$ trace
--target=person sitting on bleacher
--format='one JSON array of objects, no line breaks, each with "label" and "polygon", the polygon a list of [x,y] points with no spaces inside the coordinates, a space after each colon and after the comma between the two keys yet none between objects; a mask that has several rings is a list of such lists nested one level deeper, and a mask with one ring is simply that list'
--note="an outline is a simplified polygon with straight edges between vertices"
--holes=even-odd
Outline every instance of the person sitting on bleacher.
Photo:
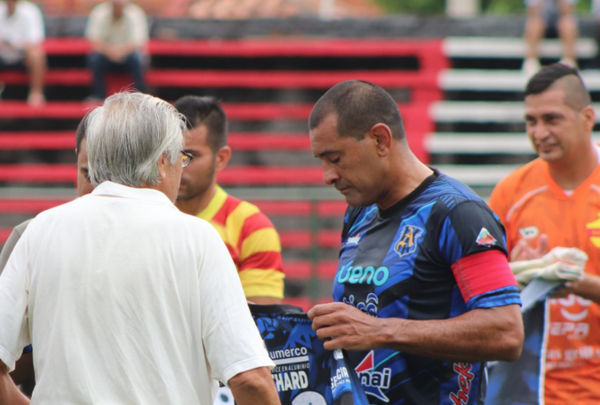
[{"label": "person sitting on bleacher", "polygon": [[[26,66],[30,76],[30,90],[28,98],[28,103],[33,106],[41,106],[45,101],[43,92],[44,78],[46,67],[46,56],[42,44],[45,38],[43,17],[38,7],[28,1],[18,0],[7,0],[0,3],[0,68],[12,68]],[[4,86],[0,82],[0,93]]]},{"label": "person sitting on bleacher", "polygon": [[576,68],[577,68],[575,45],[578,35],[577,21],[573,13],[577,0],[525,0],[527,11],[527,19],[524,38],[525,42],[525,58],[522,69],[527,76],[531,76],[541,69],[538,46],[540,41],[544,38],[546,32],[549,27],[555,27],[558,35],[562,43],[563,51],[563,56],[560,62]]},{"label": "person sitting on bleacher", "polygon": [[101,102],[106,96],[105,74],[111,71],[125,71],[131,75],[136,89],[141,92],[146,92],[146,86],[144,80],[144,50],[148,41],[148,25],[146,15],[140,7],[126,0],[113,0],[97,5],[90,14],[85,33],[86,37],[91,43],[92,51],[88,56],[88,64],[93,74],[93,82],[92,93],[88,100],[94,102]]}]

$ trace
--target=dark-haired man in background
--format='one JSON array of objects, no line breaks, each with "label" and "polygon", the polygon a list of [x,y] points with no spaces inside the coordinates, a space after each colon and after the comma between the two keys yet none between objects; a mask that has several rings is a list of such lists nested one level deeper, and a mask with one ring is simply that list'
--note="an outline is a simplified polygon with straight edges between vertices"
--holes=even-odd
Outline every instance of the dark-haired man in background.
[{"label": "dark-haired man in background", "polygon": [[484,361],[501,359],[513,362],[519,356],[523,340],[523,327],[519,308],[520,300],[515,280],[508,265],[502,225],[483,201],[465,185],[421,163],[412,153],[407,142],[399,110],[395,102],[383,89],[368,82],[350,81],[333,86],[315,105],[309,122],[312,151],[323,163],[324,182],[341,191],[350,206],[345,217],[339,263],[333,289],[334,303],[315,306],[308,314],[326,349],[346,349],[372,404],[478,404],[485,393]]},{"label": "dark-haired man in background", "polygon": [[[592,142],[592,132],[595,122],[595,115],[590,96],[576,70],[563,64],[554,64],[544,68],[530,80],[525,91],[525,117],[527,132],[533,147],[539,158],[515,171],[497,185],[490,199],[490,206],[500,217],[507,231],[507,246],[513,260],[527,260],[539,257],[553,247],[576,247],[586,252],[589,258],[583,278],[573,282],[559,292],[561,299],[553,298],[548,300],[549,318],[540,338],[541,372],[528,385],[542,390],[533,394],[531,403],[521,399],[518,403],[555,405],[562,404],[591,404],[600,403],[600,305],[600,155],[598,147]],[[514,369],[525,369],[518,362]],[[516,391],[512,383],[509,391]]]},{"label": "dark-haired man in background", "polygon": [[[79,124],[76,133],[75,146],[75,150],[77,158],[77,182],[76,184],[78,197],[91,193],[93,189],[93,187],[89,179],[88,158],[86,140],[87,114]],[[21,385],[21,390],[25,393],[30,396],[35,384],[31,346],[28,346],[17,363],[15,371],[10,374],[17,385]],[[0,254],[0,274],[2,273],[15,246],[31,221],[31,219],[21,223],[15,227],[4,245]]]},{"label": "dark-haired man in background", "polygon": [[225,168],[231,156],[231,149],[227,144],[227,122],[225,113],[216,99],[209,97],[185,96],[176,101],[174,105],[187,119],[189,134],[185,142],[185,151],[192,155],[193,159],[183,172],[176,205],[183,212],[207,220],[216,228],[226,245],[236,265],[247,299],[257,304],[280,304],[283,297],[284,289],[284,277],[279,236],[272,223],[256,206],[228,195],[216,182],[216,175]]}]

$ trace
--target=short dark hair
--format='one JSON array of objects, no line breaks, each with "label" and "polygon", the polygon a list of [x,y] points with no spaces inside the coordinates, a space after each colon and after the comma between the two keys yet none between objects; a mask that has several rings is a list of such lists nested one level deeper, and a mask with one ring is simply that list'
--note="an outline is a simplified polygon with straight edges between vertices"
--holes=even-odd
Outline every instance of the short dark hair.
[{"label": "short dark hair", "polygon": [[328,90],[316,103],[310,115],[309,122],[309,129],[313,130],[330,114],[334,112],[337,116],[337,128],[338,136],[351,136],[357,139],[363,139],[366,133],[375,125],[379,123],[386,124],[390,129],[394,138],[400,140],[405,139],[405,132],[400,112],[396,103],[386,91],[377,85],[364,81],[353,80],[339,83]]},{"label": "short dark hair", "polygon": [[563,63],[556,63],[544,67],[530,79],[526,87],[524,97],[539,94],[545,92],[554,84],[561,79],[569,77],[568,85],[562,87],[565,93],[565,103],[576,110],[581,110],[582,108],[591,104],[591,98],[579,74],[578,70]]},{"label": "short dark hair", "polygon": [[206,126],[208,131],[207,138],[207,143],[214,152],[222,147],[227,145],[227,120],[226,115],[219,102],[216,98],[208,96],[203,97],[187,95],[177,100],[173,105],[181,114],[185,116],[188,130],[194,129],[200,125]]},{"label": "short dark hair", "polygon": [[81,144],[84,138],[86,138],[86,134],[89,118],[90,112],[92,111],[89,111],[83,118],[78,125],[76,132],[76,148],[75,150],[77,155],[79,155],[81,148]]}]

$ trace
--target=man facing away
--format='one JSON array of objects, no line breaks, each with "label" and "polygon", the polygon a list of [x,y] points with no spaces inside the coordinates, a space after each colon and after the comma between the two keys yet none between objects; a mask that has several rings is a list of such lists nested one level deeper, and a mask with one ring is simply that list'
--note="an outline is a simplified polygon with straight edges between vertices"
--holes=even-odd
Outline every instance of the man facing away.
[{"label": "man facing away", "polygon": [[398,106],[383,89],[370,83],[359,81],[347,81],[334,86],[315,105],[309,119],[310,137],[313,154],[322,161],[324,182],[340,191],[350,206],[345,216],[338,270],[334,281],[333,296],[335,303],[319,305],[308,311],[315,330],[327,349],[346,349],[372,404],[479,404],[485,394],[484,361],[498,359],[513,361],[519,357],[523,340],[523,329],[518,288],[507,262],[502,225],[483,201],[465,185],[421,163],[409,150]]},{"label": "man facing away", "polygon": [[543,255],[551,247],[574,247],[585,251],[589,257],[583,278],[569,283],[568,287],[558,292],[559,298],[548,299],[546,305],[548,327],[543,331],[542,374],[539,378],[542,389],[539,402],[547,405],[600,403],[600,305],[600,245],[598,234],[600,227],[600,152],[592,140],[592,132],[596,119],[590,96],[576,70],[563,64],[554,64],[544,68],[529,80],[525,92],[525,118],[528,137],[539,158],[515,171],[497,185],[490,198],[490,206],[499,216],[506,228],[508,249],[514,261],[534,259]]},{"label": "man facing away", "polygon": [[184,122],[173,107],[159,99],[138,93],[118,93],[90,113],[87,134],[90,179],[95,188],[91,194],[42,213],[33,220],[15,248],[0,279],[0,403],[25,404],[29,401],[20,395],[8,375],[26,345],[33,344],[37,383],[31,403],[56,404],[74,403],[83,404],[110,403],[147,404],[211,404],[217,387],[215,379],[228,383],[240,404],[278,404],[278,398],[268,369],[272,366],[247,307],[235,268],[225,247],[210,224],[177,211],[174,205],[183,166],[190,160],[182,152]]},{"label": "man facing away", "polygon": [[237,268],[247,299],[254,303],[264,305],[281,303],[284,292],[284,277],[279,236],[272,223],[256,206],[228,195],[216,182],[216,175],[225,168],[231,156],[231,149],[227,144],[227,122],[225,113],[219,103],[211,97],[184,96],[174,103],[175,108],[186,117],[190,136],[186,138],[185,151],[193,156],[193,159],[183,172],[176,205],[182,212],[207,220],[214,226],[225,243]]},{"label": "man facing away", "polygon": [[[46,56],[43,47],[44,35],[44,24],[42,14],[37,6],[27,1],[21,0],[6,0],[0,3],[0,68],[11,68],[25,64],[30,76],[30,87],[28,102],[31,106],[39,106],[45,103],[44,93],[43,95],[44,78],[46,70]],[[0,94],[4,85],[0,81]]]}]

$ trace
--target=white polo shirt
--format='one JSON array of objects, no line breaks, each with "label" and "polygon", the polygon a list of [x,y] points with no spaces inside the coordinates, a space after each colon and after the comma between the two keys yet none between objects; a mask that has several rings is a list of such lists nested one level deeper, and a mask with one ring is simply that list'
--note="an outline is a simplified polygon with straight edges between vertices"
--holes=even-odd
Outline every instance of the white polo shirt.
[{"label": "white polo shirt", "polygon": [[40,9],[35,5],[27,1],[21,0],[16,3],[15,12],[9,17],[6,2],[0,2],[0,41],[6,41],[16,47],[21,48],[27,44],[38,44],[44,41],[44,23]]},{"label": "white polo shirt", "polygon": [[205,221],[179,212],[163,193],[149,189],[136,189],[105,181],[91,194],[39,214],[31,223],[17,244],[0,279],[0,359],[12,370],[24,347],[33,343],[37,384],[31,404],[110,404],[171,405],[212,404],[218,380],[225,382],[238,373],[262,366],[273,367],[249,311],[236,269],[223,242],[212,226]]}]

